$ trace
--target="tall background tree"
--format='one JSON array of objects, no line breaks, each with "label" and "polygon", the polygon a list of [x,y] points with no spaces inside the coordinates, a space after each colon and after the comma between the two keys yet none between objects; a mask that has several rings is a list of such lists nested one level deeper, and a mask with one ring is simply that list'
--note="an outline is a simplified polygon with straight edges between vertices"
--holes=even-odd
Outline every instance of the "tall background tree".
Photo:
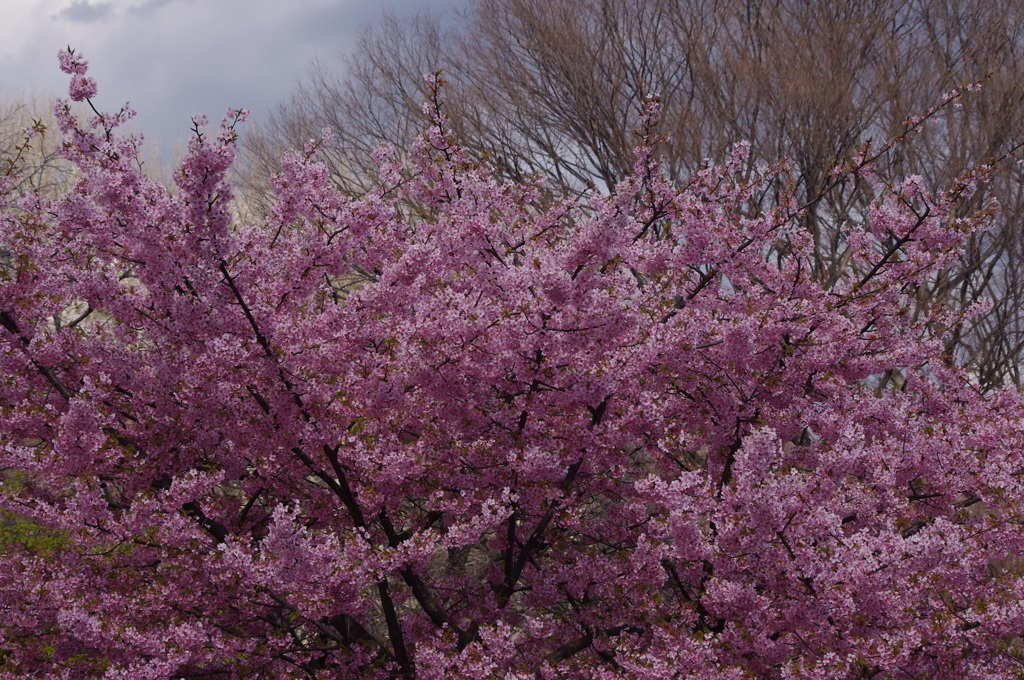
[{"label": "tall background tree", "polygon": [[[968,168],[1002,158],[1024,138],[1024,5],[1017,1],[856,0],[841,3],[789,0],[472,0],[458,17],[390,18],[371,30],[341,64],[317,63],[307,81],[258,134],[247,135],[244,180],[252,206],[260,206],[282,148],[299,145],[326,125],[337,133],[325,156],[334,182],[345,191],[361,195],[377,181],[371,152],[382,141],[401,149],[425,124],[423,74],[441,69],[449,83],[449,113],[455,133],[475,157],[487,160],[503,178],[518,182],[538,174],[547,180],[547,198],[577,194],[593,185],[612,187],[632,169],[636,130],[647,95],[658,94],[662,103],[661,129],[667,138],[659,147],[671,176],[683,178],[709,159],[721,161],[739,139],[752,143],[747,172],[788,157],[790,168],[757,196],[750,209],[761,212],[773,206],[780,190],[792,183],[806,210],[799,219],[815,239],[815,277],[827,283],[847,275],[849,224],[862,222],[875,192],[865,183],[835,183],[829,170],[856,155],[864,143],[912,132],[912,139],[877,162],[887,176],[921,175],[929,186],[945,186]],[[975,235],[959,263],[920,287],[919,303],[967,307],[985,297],[993,301],[989,311],[950,333],[947,350],[973,371],[983,385],[1020,384],[1024,344],[1024,256],[1022,172],[1015,163],[1001,163],[998,172],[959,208],[960,218],[982,209],[999,209],[992,230]],[[944,93],[969,83],[983,83],[982,90],[933,116],[926,126],[907,124],[942,100]]]},{"label": "tall background tree", "polygon": [[53,194],[67,188],[74,173],[73,165],[60,155],[59,149],[61,138],[53,113],[53,101],[33,94],[10,94],[0,99],[0,160],[0,174],[6,176],[17,175],[17,183],[11,188],[22,195],[30,191]]}]

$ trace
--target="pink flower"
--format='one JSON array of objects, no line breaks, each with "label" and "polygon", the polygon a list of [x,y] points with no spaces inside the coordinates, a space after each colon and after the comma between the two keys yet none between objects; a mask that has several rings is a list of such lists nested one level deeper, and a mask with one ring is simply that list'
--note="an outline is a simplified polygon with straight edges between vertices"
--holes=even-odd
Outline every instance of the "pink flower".
[{"label": "pink flower", "polygon": [[61,50],[58,54],[60,67],[63,72],[70,74],[84,75],[87,71],[88,61],[77,55],[70,48],[67,50]]},{"label": "pink flower", "polygon": [[69,87],[69,95],[73,101],[81,101],[95,96],[97,91],[96,81],[77,73],[72,77]]}]

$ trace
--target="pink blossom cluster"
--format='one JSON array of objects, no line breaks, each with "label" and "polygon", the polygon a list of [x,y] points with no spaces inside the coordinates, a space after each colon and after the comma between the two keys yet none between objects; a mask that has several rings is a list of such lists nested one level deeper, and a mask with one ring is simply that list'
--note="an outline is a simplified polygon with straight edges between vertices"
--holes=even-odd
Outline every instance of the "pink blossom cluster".
[{"label": "pink blossom cluster", "polygon": [[59,59],[61,70],[72,75],[69,91],[69,95],[73,101],[81,101],[96,96],[97,90],[95,80],[85,76],[89,63],[70,49],[59,52]]},{"label": "pink blossom cluster", "polygon": [[[942,333],[966,311],[916,306],[916,290],[953,263],[977,220],[952,220],[959,192],[929,193],[918,178],[884,184],[864,223],[848,227],[848,272],[836,282],[815,279],[811,237],[799,228],[791,197],[763,215],[747,209],[759,184],[736,180],[741,163],[703,169],[679,183],[664,174],[649,142],[638,148],[636,170],[608,195],[542,206],[537,186],[502,184],[460,150],[445,124],[435,79],[431,128],[415,141],[408,166],[383,148],[379,188],[355,199],[334,189],[315,152],[328,136],[285,158],[274,182],[278,202],[264,225],[239,224],[232,216],[229,172],[244,111],[232,111],[214,137],[197,124],[173,191],[145,177],[136,161],[140,141],[118,132],[130,109],[80,122],[65,103],[57,106],[66,155],[81,171],[65,195],[0,198],[0,320],[0,509],[32,535],[0,531],[0,678],[505,678],[698,679],[1019,678],[1023,672],[1024,586],[1008,557],[1024,554],[1022,403],[1016,390],[983,393],[945,352]],[[71,52],[60,55],[63,70],[84,79],[87,63]],[[73,80],[71,98],[96,91]],[[359,281],[346,298],[338,293],[342,280]]]}]

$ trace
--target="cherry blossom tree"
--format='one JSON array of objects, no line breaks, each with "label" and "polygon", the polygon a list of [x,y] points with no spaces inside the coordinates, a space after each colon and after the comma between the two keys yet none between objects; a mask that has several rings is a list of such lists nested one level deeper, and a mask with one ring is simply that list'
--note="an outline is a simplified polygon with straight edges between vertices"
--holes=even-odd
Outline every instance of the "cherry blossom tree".
[{"label": "cherry blossom tree", "polygon": [[[943,333],[971,312],[918,303],[986,217],[955,217],[986,171],[971,172],[946,191],[931,193],[917,176],[899,180],[872,175],[871,164],[890,147],[869,148],[833,173],[832,188],[868,182],[876,197],[863,220],[847,225],[844,274],[824,280],[813,276],[813,248],[792,197],[768,212],[745,209],[776,168],[742,181],[743,145],[731,165],[704,168],[676,184],[658,166],[654,101],[640,131],[634,171],[613,192],[536,209],[534,184],[502,184],[462,152],[447,129],[436,76],[427,110],[433,125],[413,142],[408,165],[382,147],[378,187],[356,199],[334,190],[315,154],[328,135],[283,159],[269,224],[236,224],[227,181],[244,112],[232,110],[216,135],[199,116],[173,192],[146,178],[136,161],[141,140],[118,129],[133,111],[76,116],[69,101],[57,104],[65,155],[81,172],[62,197],[16,196],[5,178],[0,243],[10,254],[0,270],[0,507],[0,678],[1020,678],[1024,587],[1007,557],[1024,552],[1021,399],[1016,389],[985,391],[943,351]],[[91,104],[97,90],[79,54],[61,54],[73,99]]]}]

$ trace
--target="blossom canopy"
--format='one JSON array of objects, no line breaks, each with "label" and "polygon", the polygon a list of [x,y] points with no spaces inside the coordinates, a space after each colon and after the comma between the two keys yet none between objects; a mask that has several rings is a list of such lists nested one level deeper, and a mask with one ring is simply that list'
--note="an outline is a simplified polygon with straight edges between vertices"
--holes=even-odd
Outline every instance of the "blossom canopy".
[{"label": "blossom canopy", "polygon": [[[434,125],[414,141],[408,166],[382,148],[378,188],[359,198],[340,194],[317,159],[318,140],[282,160],[275,207],[263,225],[238,224],[228,180],[243,111],[232,111],[215,136],[200,121],[170,190],[144,176],[137,161],[140,140],[119,130],[131,110],[79,119],[69,102],[57,104],[65,154],[80,172],[63,196],[15,195],[10,176],[0,183],[0,389],[0,508],[0,678],[844,678],[1015,678],[1021,676],[1022,584],[1006,557],[1024,553],[1021,400],[1015,389],[985,393],[945,352],[942,333],[971,311],[918,305],[916,292],[956,263],[960,246],[983,220],[957,218],[955,208],[977,177],[932,195],[916,177],[901,182],[871,175],[872,150],[834,170],[836,179],[875,183],[878,198],[860,223],[848,225],[845,275],[829,282],[813,278],[813,237],[800,227],[800,208],[784,195],[768,213],[748,210],[764,178],[745,165],[742,144],[731,161],[675,182],[658,167],[654,101],[639,138],[635,172],[611,192],[576,201],[543,202],[536,185],[501,184],[460,150],[446,124],[436,76],[427,108]],[[76,101],[96,94],[85,61],[70,51],[60,56]]]}]

